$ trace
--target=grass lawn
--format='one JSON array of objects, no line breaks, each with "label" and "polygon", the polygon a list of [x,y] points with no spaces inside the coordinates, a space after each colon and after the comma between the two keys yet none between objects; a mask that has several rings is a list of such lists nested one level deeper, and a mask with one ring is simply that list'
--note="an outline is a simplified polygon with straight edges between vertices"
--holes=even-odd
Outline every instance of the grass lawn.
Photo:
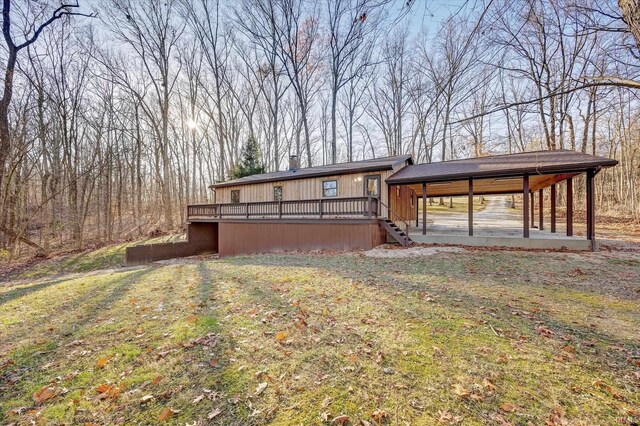
[{"label": "grass lawn", "polygon": [[[468,197],[453,197],[451,204],[451,197],[443,197],[444,205],[439,204],[441,198],[433,198],[433,204],[429,206],[429,201],[427,201],[427,214],[432,213],[448,214],[457,213],[468,213]],[[473,206],[474,213],[483,210],[489,201],[485,198],[484,204],[480,202],[480,197],[474,197]],[[422,211],[422,203],[419,199],[418,205],[419,215]]]},{"label": "grass lawn", "polygon": [[375,259],[358,254],[271,255],[190,261],[139,268],[9,282],[0,286],[0,423],[105,425],[118,424],[278,424],[429,425],[438,424],[553,425],[636,424],[640,418],[640,257],[637,252],[555,253],[486,250],[439,254],[425,258]]}]

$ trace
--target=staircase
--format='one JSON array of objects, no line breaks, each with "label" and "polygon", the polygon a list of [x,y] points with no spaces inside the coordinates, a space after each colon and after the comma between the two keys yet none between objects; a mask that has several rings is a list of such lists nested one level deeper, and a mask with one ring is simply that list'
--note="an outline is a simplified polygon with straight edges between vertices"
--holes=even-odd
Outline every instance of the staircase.
[{"label": "staircase", "polygon": [[392,220],[388,219],[379,219],[379,222],[391,236],[391,237],[401,245],[405,247],[413,243],[409,236],[396,225]]}]

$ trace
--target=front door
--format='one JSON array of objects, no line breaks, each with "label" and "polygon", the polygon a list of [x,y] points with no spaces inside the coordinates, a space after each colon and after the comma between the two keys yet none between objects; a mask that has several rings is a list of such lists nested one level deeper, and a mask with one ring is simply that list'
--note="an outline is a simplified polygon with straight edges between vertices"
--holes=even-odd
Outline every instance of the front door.
[{"label": "front door", "polygon": [[381,175],[367,175],[364,179],[364,185],[365,183],[364,192],[364,196],[380,197],[381,187]]}]

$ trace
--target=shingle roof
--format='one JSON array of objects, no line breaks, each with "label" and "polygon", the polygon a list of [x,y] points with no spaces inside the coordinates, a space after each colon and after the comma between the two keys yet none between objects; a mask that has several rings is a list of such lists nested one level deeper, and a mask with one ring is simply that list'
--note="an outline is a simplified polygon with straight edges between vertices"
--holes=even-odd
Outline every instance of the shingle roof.
[{"label": "shingle roof", "polygon": [[412,159],[411,155],[400,155],[402,156],[383,157],[374,159],[305,168],[301,168],[294,171],[282,171],[253,175],[233,180],[219,183],[211,185],[210,188],[217,188],[258,183],[326,176],[363,172],[389,170],[406,161],[412,164]]},{"label": "shingle roof", "polygon": [[389,184],[397,184],[452,181],[471,178],[494,177],[507,177],[540,174],[579,172],[594,168],[609,167],[615,166],[618,162],[615,160],[568,150],[555,150],[553,151],[540,151],[499,155],[459,160],[411,165],[403,168],[385,180]]}]

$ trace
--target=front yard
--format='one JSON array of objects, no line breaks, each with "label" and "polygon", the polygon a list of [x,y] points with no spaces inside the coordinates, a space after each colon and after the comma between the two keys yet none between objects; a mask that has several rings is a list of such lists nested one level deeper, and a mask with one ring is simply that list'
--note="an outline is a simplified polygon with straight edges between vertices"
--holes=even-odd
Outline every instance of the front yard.
[{"label": "front yard", "polygon": [[560,253],[476,250],[440,253],[420,258],[372,258],[359,254],[299,254],[192,260],[134,269],[115,269],[84,275],[32,278],[44,274],[24,272],[21,280],[0,285],[0,423],[5,424],[263,424],[385,424],[552,425],[635,424],[640,420],[640,256],[638,252]]}]

